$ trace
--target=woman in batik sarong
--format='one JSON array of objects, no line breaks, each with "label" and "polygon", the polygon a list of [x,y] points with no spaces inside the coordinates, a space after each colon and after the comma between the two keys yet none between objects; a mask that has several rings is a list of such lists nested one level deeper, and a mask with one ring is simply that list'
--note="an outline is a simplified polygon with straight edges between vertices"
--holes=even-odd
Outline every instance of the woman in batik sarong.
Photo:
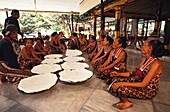
[{"label": "woman in batik sarong", "polygon": [[82,51],[84,52],[85,50],[88,54],[92,53],[95,48],[97,44],[96,40],[96,36],[91,36],[89,39],[89,43]]},{"label": "woman in batik sarong", "polygon": [[[118,73],[120,72],[112,72],[111,75],[117,77],[108,88],[111,93],[116,96],[120,98],[120,102],[117,102],[119,103],[112,105],[115,106],[117,108],[121,109],[125,109],[129,107],[133,106],[133,103],[127,99],[130,98],[147,99],[151,99],[155,97],[157,95],[158,91],[158,83],[160,79],[162,73],[163,67],[162,62],[157,58],[163,56],[164,52],[164,48],[162,44],[159,40],[146,40],[143,45],[141,49],[142,54],[146,55],[145,56],[142,60],[138,67],[132,72]],[[122,78],[125,77],[127,78]]]},{"label": "woman in batik sarong", "polygon": [[102,66],[98,68],[99,76],[97,77],[102,78],[106,78],[109,82],[107,83],[111,82],[109,80],[113,79],[110,76],[110,72],[114,71],[125,72],[126,70],[126,59],[127,55],[124,49],[122,49],[126,47],[125,46],[123,38],[119,37],[121,38],[116,38],[114,41],[112,46],[113,48],[110,53],[108,58]]},{"label": "woman in batik sarong", "polygon": [[113,42],[113,39],[111,37],[107,36],[104,38],[103,45],[103,47],[101,49],[96,55],[93,59],[92,62],[93,67],[96,68],[97,68],[103,64],[106,60],[107,59],[110,52],[112,48],[112,46],[111,46]]},{"label": "woman in batik sarong", "polygon": [[39,38],[34,39],[36,40],[36,42],[34,46],[34,50],[37,51],[35,53],[39,58],[43,60],[45,55],[49,54],[49,52],[45,49],[44,44],[41,43],[41,39]]},{"label": "woman in batik sarong", "polygon": [[87,35],[81,34],[80,33],[79,40],[80,46],[80,50],[83,50],[88,44],[87,37],[86,39]]},{"label": "woman in batik sarong", "polygon": [[50,55],[51,53],[50,41],[48,40],[50,40],[50,36],[46,35],[44,38],[44,46],[46,50],[47,50]]},{"label": "woman in batik sarong", "polygon": [[21,66],[21,68],[26,69],[32,69],[32,67],[33,67],[41,62],[41,59],[37,57],[39,56],[36,55],[36,53],[33,47],[32,48],[33,44],[33,40],[29,38],[25,40],[25,47],[22,48],[24,49],[22,49],[20,54],[19,57],[19,62]]},{"label": "woman in batik sarong", "polygon": [[88,59],[89,57],[90,61],[92,60],[101,49],[103,47],[103,43],[105,36],[106,35],[101,35],[97,40],[97,44],[95,48],[91,54],[90,52]]},{"label": "woman in batik sarong", "polygon": [[62,53],[61,48],[61,47],[58,42],[58,36],[57,32],[53,32],[51,35],[51,39],[50,43],[51,49],[51,53],[55,54]]},{"label": "woman in batik sarong", "polygon": [[80,47],[78,38],[77,33],[72,33],[71,38],[70,36],[70,40],[68,44],[68,48],[71,49],[79,49]]}]

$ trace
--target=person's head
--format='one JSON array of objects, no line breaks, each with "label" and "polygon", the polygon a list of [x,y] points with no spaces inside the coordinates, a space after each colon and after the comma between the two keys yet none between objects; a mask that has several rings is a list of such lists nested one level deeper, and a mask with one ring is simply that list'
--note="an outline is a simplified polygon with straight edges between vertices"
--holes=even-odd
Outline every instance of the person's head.
[{"label": "person's head", "polygon": [[38,33],[38,37],[41,37],[41,33],[39,31]]},{"label": "person's head", "polygon": [[96,41],[96,36],[91,36],[89,39],[90,42],[92,42]]},{"label": "person's head", "polygon": [[57,32],[53,32],[51,35],[51,37],[53,37],[57,36]]},{"label": "person's head", "polygon": [[98,42],[102,42],[104,40],[105,36],[106,35],[100,35],[98,39]]},{"label": "person's head", "polygon": [[36,38],[36,40],[35,38],[36,44],[40,45],[41,43],[41,39],[40,38]]},{"label": "person's head", "polygon": [[4,31],[5,35],[6,36],[7,36],[11,38],[12,39],[16,40],[17,38],[17,36],[18,32],[17,34],[18,29],[17,29],[16,25],[12,24],[8,24],[5,29],[5,33]]},{"label": "person's head", "polygon": [[117,37],[116,39],[115,37],[113,44],[113,48],[116,48],[114,49],[119,48],[121,47],[126,48],[126,39],[125,41],[123,37]]},{"label": "person's head", "polygon": [[141,49],[142,54],[147,55],[158,57],[162,57],[164,54],[164,50],[165,50],[163,45],[164,44],[159,41],[160,40],[154,39],[147,39],[144,43]]},{"label": "person's head", "polygon": [[62,37],[64,37],[64,33],[63,32],[59,32],[59,35]]},{"label": "person's head", "polygon": [[72,33],[73,38],[74,37],[77,37],[77,33]]},{"label": "person's head", "polygon": [[112,37],[108,36],[107,36],[104,38],[103,45],[112,45],[113,41]]},{"label": "person's head", "polygon": [[49,40],[50,38],[47,34],[44,38],[44,40]]},{"label": "person's head", "polygon": [[19,11],[15,9],[14,10],[13,9],[11,13],[12,17],[13,17],[17,19],[20,17]]},{"label": "person's head", "polygon": [[34,43],[32,38],[25,38],[24,43],[26,47],[32,47]]}]

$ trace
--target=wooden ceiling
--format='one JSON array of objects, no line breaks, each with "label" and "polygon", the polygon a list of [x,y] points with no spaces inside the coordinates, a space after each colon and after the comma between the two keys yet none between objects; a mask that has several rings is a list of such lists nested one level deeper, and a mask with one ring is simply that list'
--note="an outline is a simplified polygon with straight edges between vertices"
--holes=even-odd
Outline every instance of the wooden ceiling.
[{"label": "wooden ceiling", "polygon": [[[105,12],[105,16],[108,17],[114,17],[115,15],[114,5],[116,4],[120,4],[118,2],[122,3],[122,1],[127,1],[122,5],[121,3],[122,8],[122,12],[123,16],[125,16],[131,18],[149,19],[156,19],[156,16],[160,5],[162,8],[161,11],[160,19],[162,20],[166,20],[164,19],[170,18],[170,0],[109,0],[109,3],[105,4],[105,10],[106,9]],[[98,12],[96,13],[99,17],[100,15],[100,6],[96,7],[98,8],[92,9],[90,13],[94,12]],[[109,9],[109,8],[106,7],[111,7],[112,5],[113,7]],[[160,4],[161,2],[161,5]]]}]

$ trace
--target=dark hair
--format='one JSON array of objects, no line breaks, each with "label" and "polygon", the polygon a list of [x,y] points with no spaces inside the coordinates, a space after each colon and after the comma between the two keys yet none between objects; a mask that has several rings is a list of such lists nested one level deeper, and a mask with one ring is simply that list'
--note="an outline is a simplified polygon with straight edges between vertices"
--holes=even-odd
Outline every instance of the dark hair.
[{"label": "dark hair", "polygon": [[35,41],[40,40],[41,42],[41,39],[39,38],[35,38]]},{"label": "dark hair", "polygon": [[91,36],[90,38],[95,41],[96,41],[96,36]]},{"label": "dark hair", "polygon": [[77,36],[77,33],[72,33],[73,36]]},{"label": "dark hair", "polygon": [[24,43],[25,45],[27,41],[30,40],[33,42],[34,42],[34,39],[32,38],[24,38]]},{"label": "dark hair", "polygon": [[163,43],[158,40],[150,40],[148,43],[148,45],[153,47],[152,53],[151,54],[156,57],[162,57],[163,56],[165,51]]},{"label": "dark hair", "polygon": [[58,33],[60,34],[59,35],[62,33],[64,34],[62,31]]},{"label": "dark hair", "polygon": [[39,31],[38,34],[41,34]]},{"label": "dark hair", "polygon": [[101,36],[103,40],[106,36],[105,35],[101,35]]},{"label": "dark hair", "polygon": [[124,37],[117,37],[119,38],[119,42],[118,40],[119,44],[122,44],[122,47],[125,48],[126,48],[126,38]]},{"label": "dark hair", "polygon": [[12,9],[11,15],[18,14],[19,16],[19,11],[15,9],[13,11]]},{"label": "dark hair", "polygon": [[56,32],[54,32],[50,35],[53,36],[54,36],[58,33]]},{"label": "dark hair", "polygon": [[110,45],[111,44],[113,43],[113,38],[109,36],[106,36],[107,42],[108,40]]},{"label": "dark hair", "polygon": [[46,40],[50,38],[48,35],[46,35],[43,40]]}]

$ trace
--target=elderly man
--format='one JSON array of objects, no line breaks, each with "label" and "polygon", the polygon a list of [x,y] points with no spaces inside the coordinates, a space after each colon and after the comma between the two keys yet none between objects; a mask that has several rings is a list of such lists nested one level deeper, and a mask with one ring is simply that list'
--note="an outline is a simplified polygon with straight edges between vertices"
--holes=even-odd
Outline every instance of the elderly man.
[{"label": "elderly man", "polygon": [[14,50],[13,43],[13,41],[17,39],[17,30],[18,32],[17,26],[14,25],[14,24],[11,24],[7,25],[7,26],[4,31],[4,38],[0,40],[0,61],[4,61],[9,67],[15,68],[19,68],[19,65],[17,60],[18,56]]}]

